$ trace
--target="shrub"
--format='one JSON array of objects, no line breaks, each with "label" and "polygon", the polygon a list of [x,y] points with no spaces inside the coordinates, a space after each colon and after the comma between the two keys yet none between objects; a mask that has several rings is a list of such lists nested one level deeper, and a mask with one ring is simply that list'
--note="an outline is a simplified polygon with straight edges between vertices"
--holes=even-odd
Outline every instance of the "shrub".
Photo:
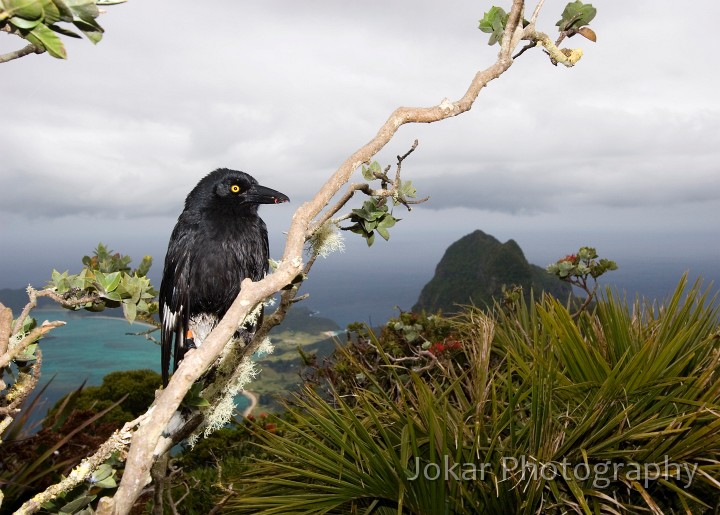
[{"label": "shrub", "polygon": [[[533,305],[519,299],[515,310],[497,310],[490,316],[472,307],[450,322],[461,341],[460,355],[427,375],[392,360],[381,338],[368,334],[380,365],[368,366],[371,360],[357,358],[352,347],[341,349],[341,360],[364,373],[367,383],[348,397],[329,387],[332,397],[328,400],[309,387],[290,404],[291,417],[282,433],[263,432],[261,448],[265,451],[248,470],[231,479],[241,493],[229,500],[229,508],[238,513],[312,513],[364,511],[378,513],[564,513],[698,512],[720,504],[720,358],[717,310],[698,283],[687,290],[684,277],[673,296],[659,307],[637,301],[631,305],[609,291],[593,310],[574,318],[562,304],[548,297]],[[390,378],[396,383],[391,390],[382,385]]]}]

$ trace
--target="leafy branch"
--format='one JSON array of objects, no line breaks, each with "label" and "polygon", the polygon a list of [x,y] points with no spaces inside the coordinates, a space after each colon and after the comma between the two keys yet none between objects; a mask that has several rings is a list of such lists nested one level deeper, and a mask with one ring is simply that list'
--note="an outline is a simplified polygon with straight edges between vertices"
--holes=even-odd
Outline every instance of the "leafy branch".
[{"label": "leafy branch", "polygon": [[[374,161],[369,164],[363,163],[361,167],[361,174],[366,181],[380,180],[380,188],[375,189],[370,186],[369,182],[351,184],[338,202],[326,212],[316,230],[317,231],[327,224],[337,225],[344,220],[349,220],[354,223],[349,226],[340,228],[364,236],[369,247],[374,243],[375,231],[387,241],[390,236],[388,231],[399,219],[394,217],[388,206],[388,199],[391,199],[394,206],[403,205],[410,211],[414,205],[426,202],[429,198],[416,199],[417,193],[411,181],[403,181],[401,177],[402,163],[419,145],[416,139],[410,149],[404,155],[398,155],[395,176],[391,179],[388,175],[390,165],[383,170],[378,162]],[[335,214],[347,204],[354,195],[358,191],[370,197],[360,209],[352,209],[351,213],[332,219]]]},{"label": "leafy branch", "polygon": [[590,41],[596,42],[596,34],[588,25],[595,17],[598,11],[590,4],[585,4],[579,0],[574,2],[568,3],[563,12],[561,18],[556,24],[561,34],[554,44],[558,45],[566,37],[571,37],[576,34],[580,34]]},{"label": "leafy branch", "polygon": [[61,273],[54,269],[47,290],[39,291],[38,295],[49,297],[68,309],[84,309],[95,312],[110,308],[122,307],[125,318],[132,323],[138,316],[145,322],[153,323],[152,315],[157,313],[157,303],[152,300],[158,296],[147,275],[152,264],[152,258],[145,255],[137,269],[130,270],[131,257],[115,253],[100,242],[92,256],[85,256],[82,260],[84,267],[79,274],[71,274],[67,271]]},{"label": "leafy branch", "polygon": [[581,247],[577,253],[568,255],[549,265],[546,270],[560,279],[583,290],[587,295],[585,301],[572,316],[575,318],[590,305],[597,292],[598,285],[597,278],[609,271],[616,270],[618,267],[615,261],[602,258],[598,260],[598,255],[596,249],[592,247]]},{"label": "leafy branch", "polygon": [[[595,17],[597,10],[590,4],[585,4],[579,0],[567,4],[559,20],[556,24],[560,33],[558,39],[553,43],[549,36],[535,30],[536,21],[544,0],[540,0],[530,20],[522,19],[521,24],[524,29],[521,39],[529,41],[517,54],[513,55],[514,60],[526,51],[539,45],[543,47],[545,52],[550,58],[553,65],[560,63],[568,67],[574,66],[582,56],[582,50],[576,49],[558,48],[563,39],[579,34],[591,41],[595,42],[597,38],[595,33],[588,25]],[[478,28],[483,32],[490,34],[488,45],[502,43],[503,36],[509,15],[501,7],[493,6],[480,20]]]},{"label": "leafy branch", "polygon": [[125,317],[132,323],[138,316],[149,322],[158,307],[152,300],[157,294],[146,276],[153,260],[147,255],[135,270],[129,269],[130,257],[112,252],[100,243],[93,255],[83,257],[84,269],[78,274],[72,275],[67,272],[53,271],[51,280],[46,288],[38,291],[30,285],[27,290],[29,300],[15,320],[10,309],[0,303],[0,413],[3,417],[0,427],[0,434],[12,421],[19,408],[38,384],[42,363],[42,354],[38,342],[52,329],[65,325],[63,321],[44,322],[40,326],[30,314],[37,305],[38,298],[46,297],[69,309],[85,309],[91,311],[101,311],[107,308],[122,306]]},{"label": "leafy branch", "polygon": [[81,38],[77,31],[83,34],[92,42],[96,44],[102,39],[103,30],[96,20],[101,13],[98,5],[111,5],[122,3],[127,0],[0,0],[0,31],[21,37],[30,43],[26,47],[0,56],[0,63],[7,62],[34,53],[40,54],[46,51],[55,58],[67,59],[67,53],[60,36],[75,38]]}]

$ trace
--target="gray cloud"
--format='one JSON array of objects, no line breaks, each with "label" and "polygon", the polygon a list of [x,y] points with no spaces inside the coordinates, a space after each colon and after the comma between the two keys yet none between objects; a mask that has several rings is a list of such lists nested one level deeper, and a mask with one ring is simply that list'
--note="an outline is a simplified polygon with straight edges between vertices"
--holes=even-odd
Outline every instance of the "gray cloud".
[{"label": "gray cloud", "polygon": [[[197,23],[196,4],[181,0],[174,2],[131,2],[110,8],[102,21],[107,35],[99,45],[70,41],[67,63],[36,55],[3,65],[4,106],[0,126],[0,162],[1,214],[42,232],[42,219],[82,216],[106,225],[108,220],[138,222],[138,237],[150,238],[151,218],[175,218],[187,193],[202,175],[221,165],[242,169],[291,196],[294,206],[307,199],[346,157],[371,138],[393,109],[400,105],[430,105],[461,96],[474,73],[494,60],[497,51],[476,28],[485,6],[466,0],[447,5],[435,1],[340,3],[327,0],[313,5],[275,0],[260,3],[216,2],[202,7],[209,23]],[[418,137],[421,145],[404,166],[406,177],[433,200],[421,209],[449,218],[453,207],[477,211],[480,224],[492,212],[499,227],[514,227],[513,217],[523,221],[557,217],[582,230],[579,209],[597,214],[646,208],[656,217],[646,223],[662,228],[691,213],[694,218],[715,219],[720,192],[720,108],[716,93],[720,80],[714,64],[713,22],[720,17],[720,3],[704,0],[693,4],[702,15],[678,19],[676,4],[668,0],[625,3],[596,0],[598,44],[575,37],[567,45],[584,47],[585,57],[574,69],[553,68],[541,52],[527,52],[504,76],[488,85],[469,114],[437,124],[405,126],[377,159],[389,165]],[[551,30],[565,2],[546,2],[542,23]],[[2,37],[0,51],[13,47],[9,37]],[[408,223],[408,232],[426,230]]]}]

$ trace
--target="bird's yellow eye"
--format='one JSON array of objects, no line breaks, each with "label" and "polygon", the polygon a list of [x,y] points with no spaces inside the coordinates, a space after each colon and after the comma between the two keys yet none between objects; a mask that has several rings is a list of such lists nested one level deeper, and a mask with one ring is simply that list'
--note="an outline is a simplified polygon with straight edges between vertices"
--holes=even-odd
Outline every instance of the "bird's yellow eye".
[{"label": "bird's yellow eye", "polygon": [[240,186],[236,184],[232,184],[234,185],[231,185],[230,190],[232,193],[239,193],[241,190]]}]

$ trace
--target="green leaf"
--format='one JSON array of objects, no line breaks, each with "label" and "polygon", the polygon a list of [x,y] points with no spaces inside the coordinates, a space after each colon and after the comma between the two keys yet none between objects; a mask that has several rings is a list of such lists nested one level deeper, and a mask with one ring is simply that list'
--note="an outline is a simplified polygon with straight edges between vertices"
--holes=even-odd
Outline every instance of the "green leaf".
[{"label": "green leaf", "polygon": [[67,271],[61,273],[54,269],[53,269],[50,282],[48,286],[52,287],[56,289],[57,293],[63,294],[67,292],[71,287],[69,279],[69,272]]},{"label": "green leaf", "polygon": [[183,399],[182,404],[188,407],[197,408],[211,406],[207,399],[203,398],[202,395],[203,384],[198,382],[199,383],[194,383]]},{"label": "green leaf", "polygon": [[81,30],[86,37],[92,42],[96,44],[101,41],[104,32],[102,28],[94,29],[90,28],[76,21],[74,24],[77,28]]},{"label": "green leaf", "polygon": [[31,31],[25,35],[25,39],[26,39],[36,46],[46,49],[51,56],[58,58],[65,59],[67,56],[65,48],[62,42],[57,34],[45,25],[39,24]]},{"label": "green leaf", "polygon": [[37,320],[33,317],[27,316],[24,321],[21,329],[22,333],[28,333],[34,329],[37,325]]},{"label": "green leaf", "polygon": [[91,26],[97,26],[95,20],[99,15],[99,10],[94,0],[65,0],[65,4],[72,13],[73,17],[76,21],[82,21]]},{"label": "green leaf", "polygon": [[363,229],[368,233],[372,231],[376,228],[378,222],[374,221],[364,220],[362,222]]},{"label": "green leaf", "polygon": [[363,207],[364,208],[356,209],[352,209],[353,217],[356,218],[365,219],[369,219],[371,215],[372,214],[368,211]]},{"label": "green leaf", "polygon": [[363,177],[366,181],[370,181],[375,179],[374,175],[372,173],[369,168],[364,165],[363,165],[361,169],[361,172]]},{"label": "green leaf", "polygon": [[415,198],[417,194],[416,188],[412,185],[412,181],[401,181],[398,188],[398,196],[403,199],[408,198]]},{"label": "green leaf", "polygon": [[62,0],[52,0],[52,2],[58,10],[60,17],[59,21],[68,22],[72,22],[73,18],[72,12],[65,2]]},{"label": "green leaf", "polygon": [[90,504],[96,497],[95,495],[86,495],[78,498],[63,506],[60,511],[62,513],[67,513],[72,514],[77,512],[81,509]]},{"label": "green leaf", "polygon": [[109,274],[105,278],[104,287],[107,292],[112,292],[117,288],[120,283],[122,277],[120,272],[114,272]]},{"label": "green leaf", "polygon": [[388,230],[384,227],[378,226],[377,229],[377,231],[386,241],[389,240],[390,235],[389,234]]},{"label": "green leaf", "polygon": [[37,20],[42,18],[43,14],[43,9],[42,2],[35,0],[4,0],[5,10],[13,17],[17,16],[29,20]]},{"label": "green leaf", "polygon": [[123,301],[123,297],[117,292],[108,292],[103,294],[102,293],[102,297],[108,299],[112,301],[120,302]]},{"label": "green leaf", "polygon": [[556,24],[560,31],[575,30],[590,23],[596,15],[597,11],[591,4],[585,4],[579,0],[568,3],[563,11],[561,19]]},{"label": "green leaf", "polygon": [[73,15],[73,23],[79,29],[94,43],[99,42],[102,37],[103,29],[95,20],[99,14],[97,6],[93,0],[65,0]]},{"label": "green leaf", "polygon": [[51,0],[42,0],[43,16],[43,23],[46,25],[51,26],[62,19],[62,13],[59,7]]},{"label": "green leaf", "polygon": [[131,301],[126,301],[122,303],[123,311],[125,317],[130,323],[134,322],[137,316],[137,304]]},{"label": "green leaf", "polygon": [[109,477],[107,478],[96,482],[95,485],[96,486],[100,488],[116,488],[117,484],[114,478],[113,477]]},{"label": "green leaf", "polygon": [[42,22],[42,19],[30,20],[16,16],[10,18],[9,22],[15,27],[19,29],[28,30],[32,29]]},{"label": "green leaf", "polygon": [[35,361],[37,358],[35,354],[38,344],[34,343],[27,346],[23,352],[14,358],[14,361],[23,363],[28,362]]},{"label": "green leaf", "polygon": [[68,37],[76,38],[77,39],[81,39],[81,36],[75,32],[69,29],[56,25],[50,25],[51,30],[58,33]]},{"label": "green leaf", "polygon": [[95,470],[91,476],[90,481],[95,482],[100,481],[106,478],[111,476],[114,472],[113,468],[107,463],[103,463]]},{"label": "green leaf", "polygon": [[390,228],[394,226],[397,220],[393,216],[388,214],[378,223],[378,228],[383,228],[385,229]]},{"label": "green leaf", "polygon": [[98,469],[91,475],[90,482],[95,486],[101,488],[113,488],[118,487],[114,477],[116,471],[110,464],[104,463],[98,467]]},{"label": "green leaf", "polygon": [[153,261],[151,256],[147,255],[143,257],[143,258],[140,264],[136,270],[135,275],[142,277],[146,277],[150,269]]},{"label": "green leaf", "polygon": [[501,7],[493,6],[489,11],[485,13],[483,18],[479,21],[479,29],[483,32],[491,34],[488,44],[493,45],[497,42],[502,40],[503,32],[509,16]]}]

